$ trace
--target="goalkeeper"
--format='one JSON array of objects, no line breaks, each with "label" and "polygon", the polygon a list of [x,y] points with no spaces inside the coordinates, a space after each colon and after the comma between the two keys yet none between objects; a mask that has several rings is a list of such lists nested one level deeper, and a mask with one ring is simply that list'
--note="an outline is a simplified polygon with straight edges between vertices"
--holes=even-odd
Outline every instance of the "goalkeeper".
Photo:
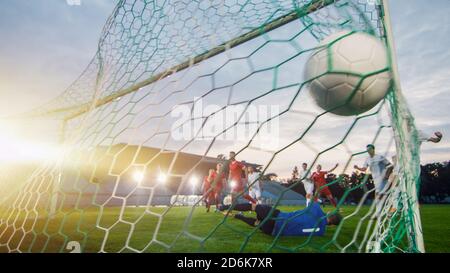
[{"label": "goalkeeper", "polygon": [[[283,212],[275,208],[271,214],[272,206],[251,204],[236,204],[233,209],[237,211],[256,211],[256,219],[239,214],[237,214],[233,217],[242,221],[243,221],[251,226],[255,227],[262,223],[259,228],[264,233],[268,235],[276,236],[279,234],[282,236],[321,236],[325,234],[327,224],[328,225],[338,225],[343,217],[338,213],[325,214],[318,203],[314,203],[305,209],[292,212]],[[220,210],[223,211],[230,209],[230,205],[220,206]]]}]

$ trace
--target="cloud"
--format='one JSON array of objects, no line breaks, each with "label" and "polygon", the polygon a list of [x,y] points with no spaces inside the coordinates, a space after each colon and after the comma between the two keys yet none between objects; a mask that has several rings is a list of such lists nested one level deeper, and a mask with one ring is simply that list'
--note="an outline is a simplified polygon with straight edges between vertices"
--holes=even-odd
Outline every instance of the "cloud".
[{"label": "cloud", "polygon": [[76,78],[84,69],[94,55],[102,27],[114,6],[114,1],[96,0],[83,1],[81,6],[69,6],[63,1],[56,1],[8,1],[8,7],[0,9],[0,35],[2,42],[0,49],[1,62],[0,67],[0,116],[23,112],[46,102],[63,92]]}]

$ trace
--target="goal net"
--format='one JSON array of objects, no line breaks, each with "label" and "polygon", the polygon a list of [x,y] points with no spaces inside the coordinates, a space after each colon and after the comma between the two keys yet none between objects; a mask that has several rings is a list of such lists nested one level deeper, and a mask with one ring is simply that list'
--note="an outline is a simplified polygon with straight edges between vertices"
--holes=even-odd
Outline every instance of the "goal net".
[{"label": "goal net", "polygon": [[[424,252],[417,195],[419,184],[419,143],[413,119],[402,96],[396,73],[392,36],[385,1],[367,0],[300,0],[292,1],[256,0],[166,0],[162,1],[122,0],[117,5],[105,25],[94,57],[83,73],[59,96],[45,105],[12,119],[18,122],[39,124],[44,121],[56,124],[50,129],[41,125],[35,132],[52,136],[56,153],[38,160],[2,165],[0,175],[0,251],[13,252],[159,252]],[[343,217],[339,225],[328,227],[325,236],[300,236],[295,238],[266,235],[228,216],[214,212],[206,213],[203,204],[202,183],[209,170],[219,163],[226,164],[229,151],[235,151],[238,159],[260,170],[259,179],[263,185],[263,201],[283,211],[291,211],[304,208],[303,185],[306,177],[275,181],[274,176],[290,178],[293,167],[306,163],[311,173],[319,163],[325,170],[340,164],[327,178],[327,185],[337,199],[337,208],[325,203],[325,212],[340,213]],[[393,76],[391,87],[385,98],[368,111],[350,116],[338,116],[317,106],[309,91],[311,79],[304,78],[307,60],[327,36],[342,31],[369,33],[387,45],[390,61],[386,68]],[[376,198],[372,174],[355,172],[354,165],[361,166],[367,157],[366,144],[374,144],[377,154],[386,156],[396,167],[390,186],[380,201]],[[231,189],[224,187],[224,196]]]}]

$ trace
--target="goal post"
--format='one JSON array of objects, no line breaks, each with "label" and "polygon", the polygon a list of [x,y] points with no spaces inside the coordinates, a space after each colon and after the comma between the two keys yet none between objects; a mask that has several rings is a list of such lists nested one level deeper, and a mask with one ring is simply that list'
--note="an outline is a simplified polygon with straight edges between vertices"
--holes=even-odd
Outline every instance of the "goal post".
[{"label": "goal post", "polygon": [[407,107],[407,104],[403,96],[397,62],[396,49],[391,20],[391,16],[389,6],[390,0],[381,0],[382,16],[384,26],[387,45],[391,58],[391,69],[393,77],[393,83],[395,87],[395,96],[399,110],[400,115],[402,115],[401,119],[398,117],[402,127],[403,131],[395,126],[393,127],[396,132],[396,137],[397,149],[402,149],[402,144],[407,143],[411,146],[406,149],[403,154],[404,158],[400,159],[402,163],[406,166],[408,162],[414,162],[408,172],[412,174],[410,179],[407,183],[408,187],[404,187],[402,191],[409,191],[410,201],[408,214],[412,215],[411,224],[412,226],[410,231],[411,237],[410,239],[412,248],[419,252],[424,253],[425,249],[423,239],[423,234],[420,215],[419,204],[420,167],[419,148],[417,131],[415,127],[413,117]]}]

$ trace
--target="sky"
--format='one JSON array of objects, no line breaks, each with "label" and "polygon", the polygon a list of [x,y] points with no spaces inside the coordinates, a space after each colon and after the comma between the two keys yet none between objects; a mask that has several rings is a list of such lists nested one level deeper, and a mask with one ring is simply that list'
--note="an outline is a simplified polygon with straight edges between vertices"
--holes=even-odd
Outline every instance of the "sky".
[{"label": "sky", "polygon": [[[60,0],[3,0],[3,7],[0,11],[0,35],[2,41],[0,45],[0,117],[23,112],[43,104],[60,94],[79,76],[96,52],[101,31],[116,2],[111,0],[82,0],[79,5],[68,5],[72,1]],[[438,145],[424,144],[422,148],[422,162],[444,161],[450,159],[450,108],[450,49],[450,20],[447,16],[450,12],[450,2],[446,0],[434,0],[432,6],[428,1],[418,0],[391,0],[391,11],[402,89],[419,128],[430,133],[438,130],[444,132],[444,140]]]},{"label": "sky", "polygon": [[107,19],[114,7],[114,1],[106,0],[96,0],[82,1],[80,6],[68,5],[65,0],[3,0],[0,12],[0,34],[1,38],[0,55],[0,115],[8,115],[12,113],[19,113],[43,104],[63,92],[81,73],[95,54],[101,31]]}]

